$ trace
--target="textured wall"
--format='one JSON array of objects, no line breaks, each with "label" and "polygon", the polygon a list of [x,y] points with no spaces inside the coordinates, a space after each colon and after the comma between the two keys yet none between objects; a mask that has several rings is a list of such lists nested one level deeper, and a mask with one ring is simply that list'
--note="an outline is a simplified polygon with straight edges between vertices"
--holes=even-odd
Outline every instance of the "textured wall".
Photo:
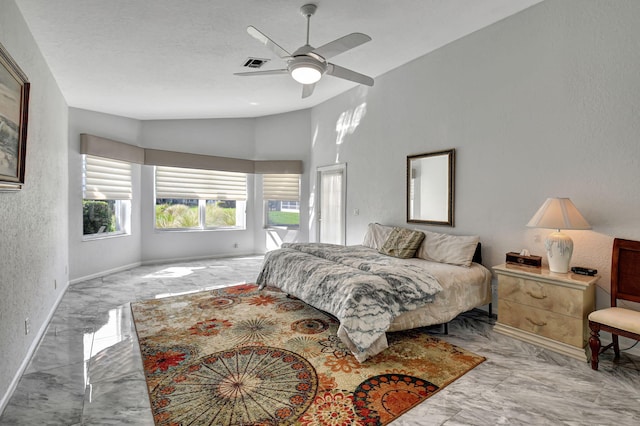
[{"label": "textured wall", "polygon": [[[377,78],[373,89],[358,88],[312,109],[313,136],[312,168],[341,161],[348,163],[348,244],[360,243],[369,221],[405,226],[405,161],[407,155],[456,148],[456,187],[455,228],[431,227],[424,229],[457,234],[479,234],[483,243],[485,264],[489,266],[504,262],[506,252],[524,248],[544,256],[543,240],[550,230],[525,228],[526,224],[547,197],[569,196],[594,228],[590,231],[568,231],[576,243],[572,264],[597,268],[602,275],[597,292],[598,306],[608,305],[611,247],[613,237],[640,239],[640,166],[638,100],[640,96],[640,52],[638,48],[640,1],[626,0],[612,2],[572,0],[548,0]],[[345,131],[344,119],[351,116],[358,107],[366,112]]]},{"label": "textured wall", "polygon": [[[67,245],[67,106],[18,9],[12,0],[0,0],[0,41],[27,75],[31,83],[31,91],[28,130],[25,188],[18,192],[0,194],[0,355],[0,411],[5,402],[14,380],[37,342],[38,335],[43,332],[49,315],[67,285],[68,250]],[[25,320],[28,316],[31,322],[31,333],[25,336]],[[57,279],[57,288],[53,287]]]}]

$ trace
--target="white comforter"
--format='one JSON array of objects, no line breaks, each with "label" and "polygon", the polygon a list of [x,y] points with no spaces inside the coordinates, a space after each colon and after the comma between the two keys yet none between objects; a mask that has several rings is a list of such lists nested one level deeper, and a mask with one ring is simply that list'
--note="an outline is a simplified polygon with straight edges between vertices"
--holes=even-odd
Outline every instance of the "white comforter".
[{"label": "white comforter", "polygon": [[438,281],[423,269],[363,246],[344,246],[325,244],[301,244],[283,244],[282,248],[267,253],[257,282],[261,288],[267,285],[276,287],[319,309],[334,315],[340,322],[338,336],[360,362],[387,348],[386,332],[395,318],[402,314],[420,307],[432,301],[435,295],[442,289]]}]

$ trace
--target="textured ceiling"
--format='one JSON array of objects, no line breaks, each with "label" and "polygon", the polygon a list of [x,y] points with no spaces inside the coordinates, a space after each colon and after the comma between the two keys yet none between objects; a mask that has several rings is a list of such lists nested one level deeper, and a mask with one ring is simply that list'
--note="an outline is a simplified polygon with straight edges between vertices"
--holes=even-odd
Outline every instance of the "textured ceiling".
[{"label": "textured ceiling", "polygon": [[[69,106],[140,119],[254,117],[310,108],[357,85],[325,74],[311,97],[301,100],[301,86],[286,75],[251,77],[233,76],[234,72],[251,71],[242,66],[248,57],[271,59],[262,69],[283,69],[284,62],[247,34],[246,27],[252,24],[290,52],[305,44],[306,22],[299,12],[300,6],[310,1],[271,0],[15,0],[34,36]],[[311,20],[310,44],[317,47],[351,32],[362,32],[372,37],[372,41],[331,59],[335,63],[375,78],[431,51],[537,3],[542,0],[317,0],[318,10]]]}]

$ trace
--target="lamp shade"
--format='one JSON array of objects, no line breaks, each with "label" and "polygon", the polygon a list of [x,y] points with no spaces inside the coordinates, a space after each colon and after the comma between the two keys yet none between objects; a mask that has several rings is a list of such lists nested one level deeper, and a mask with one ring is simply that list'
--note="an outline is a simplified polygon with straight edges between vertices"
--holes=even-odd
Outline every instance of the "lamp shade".
[{"label": "lamp shade", "polygon": [[587,230],[592,228],[587,221],[581,214],[569,198],[548,198],[527,224],[526,227],[573,230]]}]

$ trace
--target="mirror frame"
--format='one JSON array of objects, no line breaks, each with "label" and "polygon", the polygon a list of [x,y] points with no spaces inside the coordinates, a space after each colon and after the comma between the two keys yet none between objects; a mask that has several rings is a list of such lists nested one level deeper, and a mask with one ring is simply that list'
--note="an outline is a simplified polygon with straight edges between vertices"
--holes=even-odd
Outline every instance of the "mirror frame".
[{"label": "mirror frame", "polygon": [[[412,223],[417,223],[449,226],[454,227],[454,205],[455,183],[455,149],[412,155],[407,156],[406,183],[406,214],[407,222]],[[447,172],[448,176],[444,176],[448,185],[447,216],[447,220],[445,221],[431,219],[427,217],[413,217],[410,207],[411,207],[410,193],[411,185],[411,173],[413,161],[428,157],[439,157],[437,156],[446,157],[448,161]]]}]

